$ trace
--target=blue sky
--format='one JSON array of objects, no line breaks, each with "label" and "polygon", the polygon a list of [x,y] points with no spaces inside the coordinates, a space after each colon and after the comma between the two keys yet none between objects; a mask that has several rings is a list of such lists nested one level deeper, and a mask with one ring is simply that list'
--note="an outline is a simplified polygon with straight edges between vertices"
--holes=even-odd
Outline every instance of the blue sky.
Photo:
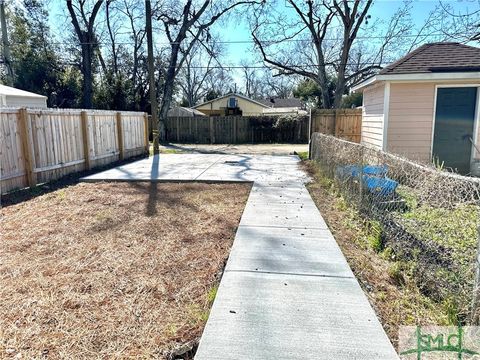
[{"label": "blue sky", "polygon": [[[404,2],[400,0],[376,0],[371,9],[372,20],[377,18],[388,21],[398,9],[402,6]],[[421,26],[425,21],[430,11],[434,10],[439,0],[418,0],[412,2],[412,19],[417,26]],[[225,41],[237,41],[250,40],[250,33],[247,22],[242,20],[239,24],[235,23],[223,30],[219,30],[222,36]],[[251,44],[230,44],[228,47],[228,57],[231,63],[237,59],[241,59],[250,57]],[[473,10],[478,8],[478,0],[451,0],[443,2],[449,4],[457,11],[464,12],[468,10]],[[286,7],[283,11],[289,11]]]},{"label": "blue sky", "polygon": [[[253,46],[247,21],[241,18],[226,24],[225,23],[214,25],[213,30],[223,41],[236,43],[225,44],[226,50],[224,63],[232,66],[239,65],[242,60],[247,60],[253,63],[256,59],[251,50]],[[65,27],[70,26],[68,18],[65,15],[67,14],[65,0],[49,0],[50,20],[54,34],[60,34],[65,33]],[[376,0],[370,11],[371,20],[380,19],[386,23],[398,9],[402,6],[404,2],[400,0]],[[412,10],[411,15],[416,27],[420,27],[424,22],[430,11],[432,11],[439,2],[436,0],[414,0],[412,3]],[[478,8],[479,4],[478,0],[448,0],[443,2],[450,4],[455,12],[464,12],[468,10],[472,11]],[[294,11],[285,6],[285,0],[277,0],[280,12]],[[164,34],[156,33],[154,37],[157,43],[165,42]],[[232,74],[236,82],[240,81],[238,71]],[[245,41],[248,43],[237,43]]]}]

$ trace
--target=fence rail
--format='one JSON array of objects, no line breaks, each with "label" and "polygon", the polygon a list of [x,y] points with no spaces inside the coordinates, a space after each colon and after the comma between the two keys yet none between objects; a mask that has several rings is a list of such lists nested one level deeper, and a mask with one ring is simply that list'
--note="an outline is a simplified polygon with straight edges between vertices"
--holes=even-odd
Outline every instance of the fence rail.
[{"label": "fence rail", "polygon": [[89,110],[51,109],[46,110],[17,108],[13,109],[0,109],[0,181],[2,194],[15,189],[34,186],[39,183],[55,180],[70,173],[78,172],[148,152],[148,119],[145,113]]},{"label": "fence rail", "polygon": [[262,143],[276,142],[307,143],[308,139],[309,120],[307,116],[300,116],[293,120],[279,117],[269,116],[248,117],[238,116],[226,116],[224,117],[169,117],[165,123],[166,137],[166,141],[170,142],[191,143]]},{"label": "fence rail", "polygon": [[439,304],[448,308],[451,315],[455,314],[461,323],[478,323],[480,319],[480,269],[478,243],[478,231],[480,224],[480,179],[466,177],[422,165],[383,151],[318,133],[313,133],[311,158],[318,163],[324,176],[333,179],[336,187],[350,204],[357,209],[376,232],[373,238],[374,248],[394,260],[393,266],[411,274],[422,292]]},{"label": "fence rail", "polygon": [[333,135],[336,137],[353,142],[360,143],[361,139],[362,109],[314,109],[311,114],[311,134],[317,132],[329,135]]}]

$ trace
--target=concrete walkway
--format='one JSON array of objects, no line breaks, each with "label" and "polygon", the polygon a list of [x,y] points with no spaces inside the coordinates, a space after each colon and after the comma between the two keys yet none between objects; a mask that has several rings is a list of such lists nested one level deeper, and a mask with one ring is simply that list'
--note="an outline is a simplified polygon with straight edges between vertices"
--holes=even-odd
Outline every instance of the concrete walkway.
[{"label": "concrete walkway", "polygon": [[253,186],[240,223],[224,274],[195,358],[199,360],[230,359],[248,360],[261,359],[398,359],[395,352],[367,299],[304,185],[309,179],[298,167],[299,158],[292,156],[270,156],[199,154],[165,154],[160,156],[139,161],[87,177],[85,181],[117,180],[190,181],[251,181]]}]

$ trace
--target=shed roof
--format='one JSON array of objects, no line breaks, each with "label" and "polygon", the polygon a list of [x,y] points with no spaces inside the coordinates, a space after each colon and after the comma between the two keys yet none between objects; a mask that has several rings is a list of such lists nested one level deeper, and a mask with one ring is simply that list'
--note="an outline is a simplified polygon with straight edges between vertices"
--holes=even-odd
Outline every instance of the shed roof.
[{"label": "shed roof", "polygon": [[404,81],[418,82],[427,81],[453,81],[460,82],[465,81],[480,80],[480,48],[452,42],[442,42],[425,44],[416,49],[397,61],[387,66],[377,74],[367,78],[360,83],[351,88],[355,92],[380,81],[389,81],[387,82]]},{"label": "shed roof", "polygon": [[399,74],[425,73],[444,72],[455,72],[480,71],[480,48],[469,46],[463,44],[451,42],[438,42],[425,44],[414,50],[402,58],[386,67],[378,73],[382,75]]},{"label": "shed roof", "polygon": [[47,97],[45,96],[30,92],[18,89],[0,84],[0,95],[13,96],[25,97],[34,98],[39,98],[46,99]]},{"label": "shed roof", "polygon": [[277,108],[303,108],[303,103],[301,99],[295,98],[269,98],[267,99],[258,100],[258,101],[270,107]]}]

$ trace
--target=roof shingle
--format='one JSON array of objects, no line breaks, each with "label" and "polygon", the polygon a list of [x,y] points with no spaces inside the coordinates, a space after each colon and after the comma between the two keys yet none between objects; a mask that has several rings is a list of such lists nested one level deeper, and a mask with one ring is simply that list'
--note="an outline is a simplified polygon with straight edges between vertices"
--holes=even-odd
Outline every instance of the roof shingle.
[{"label": "roof shingle", "polygon": [[257,101],[267,106],[275,108],[303,108],[303,103],[301,99],[297,98],[267,98],[269,99],[265,99],[257,100]]},{"label": "roof shingle", "polygon": [[416,49],[397,61],[382,69],[379,73],[383,75],[394,74],[429,73],[438,72],[453,72],[480,71],[480,48],[469,46],[463,44],[447,42],[441,43],[431,43],[423,45]]}]

